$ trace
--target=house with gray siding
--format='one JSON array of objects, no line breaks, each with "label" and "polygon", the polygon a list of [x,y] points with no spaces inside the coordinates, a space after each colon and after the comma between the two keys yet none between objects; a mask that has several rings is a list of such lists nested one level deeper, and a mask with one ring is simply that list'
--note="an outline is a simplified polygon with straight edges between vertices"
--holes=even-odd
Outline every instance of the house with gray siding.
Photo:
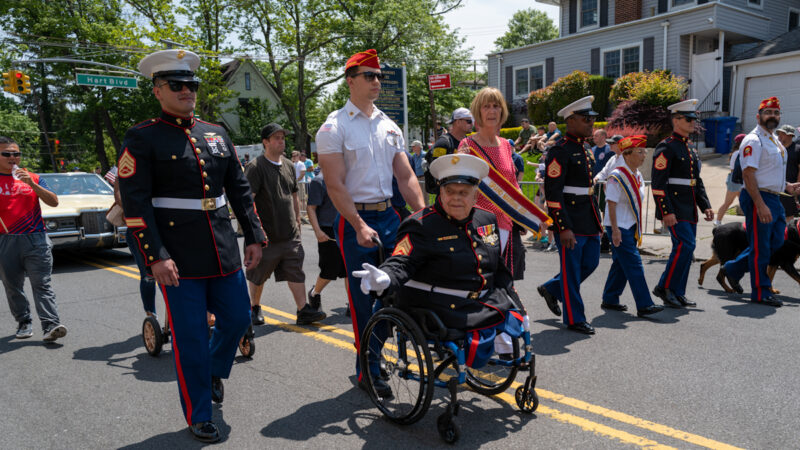
[{"label": "house with gray siding", "polygon": [[703,110],[723,114],[730,112],[731,99],[739,94],[731,91],[732,67],[724,62],[731,55],[775,38],[797,25],[797,17],[800,12],[800,0],[536,0],[560,7],[560,36],[554,40],[488,54],[488,85],[499,88],[509,102],[526,98],[530,92],[553,83],[557,79],[576,70],[615,78],[631,72],[662,69],[667,69],[686,78],[690,84],[689,96],[700,99]]}]

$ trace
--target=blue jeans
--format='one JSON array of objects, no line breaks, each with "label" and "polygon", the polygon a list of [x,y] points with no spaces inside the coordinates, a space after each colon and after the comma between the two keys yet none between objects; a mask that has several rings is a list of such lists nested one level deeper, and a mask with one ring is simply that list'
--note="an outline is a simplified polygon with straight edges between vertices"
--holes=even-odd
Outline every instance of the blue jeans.
[{"label": "blue jeans", "polygon": [[133,231],[129,227],[126,232],[126,241],[131,254],[134,258],[140,273],[140,278],[139,289],[142,302],[145,312],[155,313],[155,292],[156,288],[154,278],[147,274],[146,267],[144,262],[142,253],[136,247],[136,242],[133,237]]},{"label": "blue jeans", "polygon": [[[610,304],[619,304],[619,297],[625,289],[625,285],[629,283],[638,311],[654,304],[650,295],[645,278],[641,258],[638,250],[635,236],[636,230],[636,225],[628,229],[620,228],[621,242],[618,247],[611,245],[612,263],[605,285],[603,293],[603,303]],[[612,236],[612,227],[606,227],[607,236]]]},{"label": "blue jeans", "polygon": [[18,323],[32,322],[29,302],[23,290],[25,274],[29,277],[33,294],[35,307],[43,329],[46,330],[60,323],[54,292],[51,287],[52,259],[52,243],[46,233],[34,233],[30,234],[11,235],[5,234],[0,235],[0,278],[3,284],[10,310]]}]

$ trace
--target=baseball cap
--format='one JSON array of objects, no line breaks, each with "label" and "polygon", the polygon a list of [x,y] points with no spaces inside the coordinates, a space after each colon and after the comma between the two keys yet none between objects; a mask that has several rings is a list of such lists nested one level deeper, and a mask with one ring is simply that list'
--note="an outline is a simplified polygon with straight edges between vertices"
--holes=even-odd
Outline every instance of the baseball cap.
[{"label": "baseball cap", "polygon": [[274,133],[282,131],[286,134],[288,134],[286,130],[282,128],[279,124],[275,123],[271,123],[263,127],[261,131],[261,136],[262,140],[265,139],[269,139]]},{"label": "baseball cap", "polygon": [[625,138],[621,135],[615,135],[610,138],[608,138],[606,139],[606,143],[610,144],[614,144],[617,143],[623,139]]},{"label": "baseball cap", "polygon": [[796,132],[796,130],[793,126],[786,124],[780,127],[776,130],[784,133],[788,135],[795,136]]},{"label": "baseball cap", "polygon": [[447,121],[448,124],[452,123],[456,120],[463,119],[469,119],[473,120],[473,116],[467,108],[460,107],[453,111],[451,118]]}]

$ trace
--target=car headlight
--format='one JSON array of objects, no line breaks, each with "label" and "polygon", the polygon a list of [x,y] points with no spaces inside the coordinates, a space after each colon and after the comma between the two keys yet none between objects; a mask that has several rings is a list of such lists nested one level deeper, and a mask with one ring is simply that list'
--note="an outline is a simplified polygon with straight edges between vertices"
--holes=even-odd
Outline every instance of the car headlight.
[{"label": "car headlight", "polygon": [[58,227],[58,222],[55,220],[50,220],[46,222],[46,228],[51,231],[57,229]]}]

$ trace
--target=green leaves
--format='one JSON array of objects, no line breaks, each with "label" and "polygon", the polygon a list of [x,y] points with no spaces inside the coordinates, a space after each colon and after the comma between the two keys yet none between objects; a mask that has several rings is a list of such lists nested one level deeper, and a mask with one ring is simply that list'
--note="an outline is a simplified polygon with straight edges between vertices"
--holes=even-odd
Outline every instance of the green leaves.
[{"label": "green leaves", "polygon": [[558,38],[558,29],[550,18],[542,11],[535,10],[533,7],[515,12],[508,24],[509,29],[506,33],[495,41],[497,51],[519,47]]}]

